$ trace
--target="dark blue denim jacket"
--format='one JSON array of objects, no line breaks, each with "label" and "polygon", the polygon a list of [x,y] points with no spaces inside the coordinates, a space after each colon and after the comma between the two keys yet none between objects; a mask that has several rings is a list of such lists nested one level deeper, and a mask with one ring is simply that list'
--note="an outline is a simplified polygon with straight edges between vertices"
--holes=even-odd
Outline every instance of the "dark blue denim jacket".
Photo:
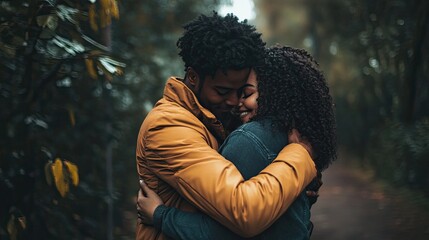
[{"label": "dark blue denim jacket", "polygon": [[[256,175],[274,160],[277,155],[288,142],[288,136],[276,127],[271,119],[264,119],[266,120],[253,121],[243,125],[229,135],[219,150],[222,155],[233,163],[242,174],[246,180]],[[175,239],[184,239],[188,240],[197,239],[243,239],[224,226],[203,213],[195,213],[185,212],[178,209],[164,206],[159,206],[154,213],[154,224],[156,228],[161,229],[163,233]],[[312,225],[310,221],[310,203],[304,191],[293,203],[288,209],[275,223],[262,233],[251,239],[309,239]],[[252,158],[252,162],[247,160]]]}]

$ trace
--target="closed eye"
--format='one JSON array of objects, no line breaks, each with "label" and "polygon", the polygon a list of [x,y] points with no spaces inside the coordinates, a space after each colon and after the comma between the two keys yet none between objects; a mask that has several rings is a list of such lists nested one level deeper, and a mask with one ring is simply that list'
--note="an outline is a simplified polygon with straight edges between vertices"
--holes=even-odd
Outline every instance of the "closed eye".
[{"label": "closed eye", "polygon": [[231,89],[223,88],[216,88],[216,92],[221,96],[222,96],[226,95],[230,93]]},{"label": "closed eye", "polygon": [[252,93],[249,94],[243,93],[242,98],[246,99],[247,98],[251,96],[252,95],[254,94]]},{"label": "closed eye", "polygon": [[253,86],[246,86],[243,90],[242,94],[242,98],[246,99],[247,98],[254,94],[256,91],[255,87]]}]

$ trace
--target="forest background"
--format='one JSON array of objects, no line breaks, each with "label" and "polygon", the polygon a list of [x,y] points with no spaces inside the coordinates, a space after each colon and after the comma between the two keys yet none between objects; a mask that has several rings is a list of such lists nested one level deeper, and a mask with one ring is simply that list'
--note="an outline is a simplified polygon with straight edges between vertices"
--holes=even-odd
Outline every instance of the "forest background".
[{"label": "forest background", "polygon": [[[165,81],[169,75],[184,76],[183,65],[178,57],[175,43],[182,32],[181,26],[201,13],[209,14],[224,4],[231,4],[226,0],[157,0],[129,1],[103,0],[29,0],[15,1],[1,0],[0,8],[0,239],[133,239],[135,223],[135,197],[138,190],[135,157],[136,136],[141,123],[147,113],[161,96]],[[421,0],[317,0],[253,0],[255,16],[251,21],[263,35],[269,46],[276,43],[308,49],[319,62],[328,80],[335,103],[340,150],[354,156],[356,166],[372,169],[376,177],[388,181],[394,186],[407,188],[429,199],[429,109],[426,105],[429,101],[429,2]]]}]

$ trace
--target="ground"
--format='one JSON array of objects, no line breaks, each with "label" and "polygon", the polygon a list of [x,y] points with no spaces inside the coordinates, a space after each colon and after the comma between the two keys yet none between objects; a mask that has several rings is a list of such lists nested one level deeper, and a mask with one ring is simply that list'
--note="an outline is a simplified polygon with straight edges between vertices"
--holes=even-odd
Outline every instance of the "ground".
[{"label": "ground", "polygon": [[381,181],[375,181],[372,173],[352,164],[345,164],[341,158],[323,173],[323,183],[318,201],[312,208],[312,220],[315,226],[311,240],[318,240],[327,239],[331,240],[376,239],[389,239],[396,240],[402,239],[425,240],[429,239],[429,205],[426,198],[415,192],[393,187]]},{"label": "ground", "polygon": [[[379,180],[375,180],[374,174],[370,171],[349,163],[342,156],[323,173],[323,185],[320,191],[320,197],[312,209],[312,220],[315,226],[311,240],[429,240],[429,203],[428,198],[409,190],[392,186]],[[129,228],[129,235],[120,239],[134,239],[135,211],[129,211],[125,216],[126,224]],[[129,204],[135,203],[134,198]]]}]

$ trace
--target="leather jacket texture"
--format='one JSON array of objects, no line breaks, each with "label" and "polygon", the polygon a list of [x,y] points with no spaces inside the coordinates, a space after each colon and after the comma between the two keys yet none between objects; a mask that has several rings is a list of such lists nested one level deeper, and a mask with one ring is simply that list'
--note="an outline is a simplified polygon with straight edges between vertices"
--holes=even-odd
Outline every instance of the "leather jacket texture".
[{"label": "leather jacket texture", "polygon": [[[147,183],[149,187],[157,192],[167,206],[175,207],[187,211],[194,211],[198,209],[222,223],[236,233],[244,237],[252,237],[266,229],[277,219],[281,216],[316,175],[315,165],[308,153],[300,144],[290,144],[283,148],[275,159],[256,176],[246,181],[234,165],[218,153],[219,142],[224,140],[226,135],[222,125],[211,112],[200,105],[195,95],[180,79],[172,77],[166,83],[163,98],[159,100],[143,122],[140,129],[137,141],[136,156],[138,175]],[[138,223],[136,231],[136,239],[168,239],[161,232],[153,227]]]}]

